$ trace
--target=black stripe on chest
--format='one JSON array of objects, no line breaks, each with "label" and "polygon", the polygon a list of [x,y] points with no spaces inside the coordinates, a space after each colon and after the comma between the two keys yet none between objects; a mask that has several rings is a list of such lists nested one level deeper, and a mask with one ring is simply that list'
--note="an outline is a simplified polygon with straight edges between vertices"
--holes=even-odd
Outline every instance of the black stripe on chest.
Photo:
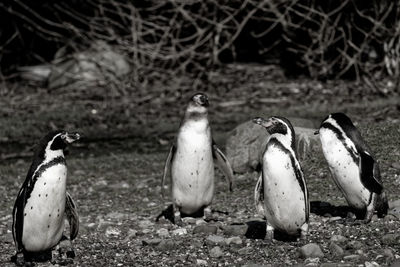
[{"label": "black stripe on chest", "polygon": [[321,126],[321,128],[325,128],[331,130],[342,143],[345,148],[348,152],[352,158],[355,164],[358,165],[358,157],[354,151],[349,147],[345,141],[346,138],[340,130],[335,127],[335,126],[328,122],[324,122]]},{"label": "black stripe on chest", "polygon": [[30,180],[27,186],[26,196],[25,201],[25,205],[28,199],[29,199],[37,180],[43,173],[43,172],[49,168],[59,164],[66,165],[66,162],[64,157],[60,156],[58,157],[57,157],[45,164],[41,166],[40,167],[36,172],[35,174]]}]

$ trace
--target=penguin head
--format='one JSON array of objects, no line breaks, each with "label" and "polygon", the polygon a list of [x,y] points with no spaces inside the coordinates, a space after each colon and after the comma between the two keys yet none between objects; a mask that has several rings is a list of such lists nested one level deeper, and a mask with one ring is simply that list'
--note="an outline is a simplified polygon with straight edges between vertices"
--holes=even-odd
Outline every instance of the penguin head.
[{"label": "penguin head", "polygon": [[206,118],[208,112],[207,108],[209,105],[208,97],[204,94],[200,93],[196,93],[198,94],[193,95],[190,100],[186,110],[185,117],[186,120],[192,119],[196,120]]},{"label": "penguin head", "polygon": [[292,136],[294,135],[294,130],[289,120],[283,117],[275,116],[273,116],[266,120],[262,118],[258,117],[253,119],[253,122],[262,126],[266,128],[269,133],[272,134],[278,133],[279,134],[288,135],[288,134]]},{"label": "penguin head", "polygon": [[198,94],[193,95],[191,99],[191,103],[192,103],[197,106],[208,107],[209,105],[209,101],[207,95],[200,93],[196,93]]},{"label": "penguin head", "polygon": [[[348,116],[343,113],[333,113],[329,115],[321,122],[320,128],[323,128],[325,125],[330,124],[334,124],[340,126],[343,130],[350,129],[354,129],[355,127],[351,120]],[[314,133],[317,134],[320,132],[318,131]]]},{"label": "penguin head", "polygon": [[41,140],[37,147],[36,152],[36,157],[43,159],[50,157],[50,158],[54,156],[63,155],[63,152],[67,145],[72,143],[80,139],[80,135],[77,133],[69,133],[65,131],[59,131],[54,131],[49,133],[44,137]]}]

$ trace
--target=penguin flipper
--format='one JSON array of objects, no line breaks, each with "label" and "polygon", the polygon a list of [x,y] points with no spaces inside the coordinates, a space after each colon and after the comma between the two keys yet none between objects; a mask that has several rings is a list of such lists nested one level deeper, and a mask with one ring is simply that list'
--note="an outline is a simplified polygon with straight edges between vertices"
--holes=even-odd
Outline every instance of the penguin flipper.
[{"label": "penguin flipper", "polygon": [[13,222],[12,229],[13,237],[15,244],[17,248],[17,253],[23,251],[22,237],[24,220],[24,207],[25,209],[27,191],[28,179],[24,182],[24,183],[19,192],[13,209]]},{"label": "penguin flipper", "polygon": [[361,181],[364,186],[370,191],[378,194],[378,195],[382,193],[383,188],[382,181],[381,183],[379,172],[376,168],[377,168],[377,164],[370,154],[369,153],[365,151],[361,151],[360,154],[360,158],[359,162],[360,166],[360,170]]},{"label": "penguin flipper", "polygon": [[262,173],[261,173],[256,184],[254,192],[254,197],[256,210],[258,214],[264,217],[265,216],[264,203],[264,187]]},{"label": "penguin flipper", "polygon": [[229,183],[229,189],[231,193],[233,189],[233,183],[234,177],[232,168],[227,158],[226,157],[222,152],[216,145],[217,144],[213,144],[212,147],[213,155],[214,159],[219,167],[223,172]]},{"label": "penguin flipper", "polygon": [[174,144],[173,144],[170,149],[168,156],[165,162],[164,170],[161,185],[161,190],[162,198],[164,198],[164,191],[165,179],[167,175],[168,171],[169,167],[170,168],[172,160],[176,151],[176,148]]},{"label": "penguin flipper", "polygon": [[71,241],[77,237],[79,229],[79,219],[76,206],[72,198],[68,192],[66,194],[66,205],[65,212],[67,216],[68,222],[69,220],[70,230],[70,239]]}]

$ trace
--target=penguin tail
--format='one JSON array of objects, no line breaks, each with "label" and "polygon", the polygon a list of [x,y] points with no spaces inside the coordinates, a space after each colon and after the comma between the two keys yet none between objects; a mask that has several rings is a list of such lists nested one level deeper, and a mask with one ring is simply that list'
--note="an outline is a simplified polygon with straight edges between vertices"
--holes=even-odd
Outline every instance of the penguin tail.
[{"label": "penguin tail", "polygon": [[388,212],[389,207],[387,197],[385,192],[382,192],[378,197],[376,207],[377,214],[379,218],[382,218],[389,213]]}]

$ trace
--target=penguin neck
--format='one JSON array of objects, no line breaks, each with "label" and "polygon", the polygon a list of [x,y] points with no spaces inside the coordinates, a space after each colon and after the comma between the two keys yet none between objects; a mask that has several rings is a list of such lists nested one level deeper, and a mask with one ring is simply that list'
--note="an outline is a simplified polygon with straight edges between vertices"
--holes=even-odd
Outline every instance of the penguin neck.
[{"label": "penguin neck", "polygon": [[47,163],[55,159],[60,157],[64,158],[64,153],[62,149],[60,149],[54,150],[50,149],[51,144],[50,144],[46,147],[44,155],[44,162],[42,163]]},{"label": "penguin neck", "polygon": [[183,131],[194,131],[198,133],[202,133],[207,131],[208,129],[209,131],[209,124],[207,116],[203,116],[205,115],[197,117],[194,119],[190,117],[187,120],[186,116],[182,124],[181,129]]},{"label": "penguin neck", "polygon": [[287,148],[291,148],[294,152],[295,144],[295,136],[289,132],[285,134],[277,133],[275,133],[270,136],[270,138],[274,138],[276,139],[283,145]]}]

